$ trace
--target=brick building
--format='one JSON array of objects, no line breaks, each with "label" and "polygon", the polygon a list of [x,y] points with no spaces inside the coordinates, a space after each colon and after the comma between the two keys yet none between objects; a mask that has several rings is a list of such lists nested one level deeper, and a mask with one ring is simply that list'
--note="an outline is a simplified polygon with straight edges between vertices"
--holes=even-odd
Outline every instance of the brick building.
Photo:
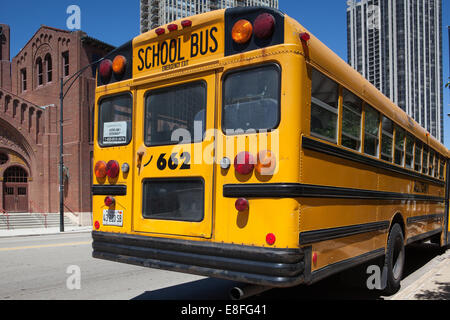
[{"label": "brick building", "polygon": [[[18,54],[10,60],[10,27],[0,24],[0,208],[9,212],[27,212],[54,213],[59,212],[59,105],[60,79],[69,77],[79,70],[102,57],[113,49],[113,47],[90,37],[81,31],[70,32],[42,25]],[[86,70],[71,88],[64,100],[64,117],[63,122],[64,134],[65,196],[66,212],[71,213],[77,218],[80,224],[90,223],[91,201],[90,189],[92,169],[91,161],[93,132],[92,128],[95,88],[95,67]]]}]

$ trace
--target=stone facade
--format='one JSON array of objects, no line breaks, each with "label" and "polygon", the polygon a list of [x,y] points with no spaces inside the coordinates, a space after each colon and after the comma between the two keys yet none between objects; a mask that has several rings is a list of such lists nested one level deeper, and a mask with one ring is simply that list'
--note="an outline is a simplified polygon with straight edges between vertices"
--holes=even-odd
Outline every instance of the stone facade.
[{"label": "stone facade", "polygon": [[[24,211],[23,203],[20,210],[12,203],[19,198],[26,202],[27,212],[52,213],[59,212],[59,99],[61,78],[66,81],[79,70],[102,57],[114,48],[109,45],[89,37],[82,31],[71,32],[45,26],[41,26],[19,53],[10,60],[10,31],[8,26],[0,24],[1,33],[0,40],[1,53],[0,70],[0,208],[11,212]],[[64,110],[63,128],[64,132],[65,200],[65,210],[77,217],[80,224],[90,223],[91,201],[91,193],[93,121],[93,113],[95,101],[95,67],[87,69],[74,83],[64,99]],[[21,198],[14,194],[14,175],[22,174],[20,170],[7,170],[12,167],[17,167],[25,171],[27,178],[27,189],[26,196]],[[24,193],[23,189],[18,193]]]}]

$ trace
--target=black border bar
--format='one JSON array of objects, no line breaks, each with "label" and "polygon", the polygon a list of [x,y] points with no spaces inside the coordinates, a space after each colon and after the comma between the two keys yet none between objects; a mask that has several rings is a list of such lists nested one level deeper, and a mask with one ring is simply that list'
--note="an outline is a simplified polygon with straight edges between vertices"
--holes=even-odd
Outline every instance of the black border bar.
[{"label": "black border bar", "polygon": [[93,185],[92,188],[92,194],[95,195],[116,196],[125,196],[127,193],[127,186],[125,185]]},{"label": "black border bar", "polygon": [[418,222],[433,220],[440,220],[442,219],[444,215],[442,214],[430,214],[428,215],[416,216],[407,218],[407,224],[412,224]]},{"label": "black border bar", "polygon": [[274,183],[270,184],[234,184],[224,185],[223,190],[223,196],[229,198],[238,198],[242,197],[253,198],[322,198],[345,199],[362,199],[367,200],[402,201],[407,200],[436,202],[440,203],[446,201],[441,197],[431,196],[416,194],[410,194],[389,192],[370,190],[336,187],[315,185],[309,185],[297,183]]},{"label": "black border bar", "polygon": [[308,231],[300,233],[299,239],[300,245],[306,245],[319,242],[324,241],[356,235],[364,233],[372,232],[377,231],[383,231],[389,228],[390,222],[388,221],[379,221],[381,222],[376,222],[356,225],[341,227],[326,229],[316,230],[312,231]]}]

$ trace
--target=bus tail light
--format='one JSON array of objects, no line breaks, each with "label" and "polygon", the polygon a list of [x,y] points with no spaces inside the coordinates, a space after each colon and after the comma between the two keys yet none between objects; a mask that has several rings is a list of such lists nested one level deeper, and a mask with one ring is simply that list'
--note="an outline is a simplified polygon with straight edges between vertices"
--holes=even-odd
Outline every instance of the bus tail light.
[{"label": "bus tail light", "polygon": [[99,69],[99,73],[102,79],[105,80],[109,80],[110,76],[111,78],[112,70],[112,66],[113,64],[111,60],[109,59],[104,59],[100,64]]},{"label": "bus tail light", "polygon": [[121,55],[119,55],[115,57],[112,63],[112,69],[115,74],[120,75],[124,73],[126,68],[127,61],[125,57]]},{"label": "bus tail light", "polygon": [[106,166],[106,173],[109,178],[115,178],[119,175],[120,169],[119,163],[115,160],[112,160],[108,162]]},{"label": "bus tail light", "polygon": [[275,20],[274,16],[268,13],[264,13],[260,15],[259,15],[254,22],[254,35],[260,39],[268,39],[273,35],[275,27]]},{"label": "bus tail light", "polygon": [[115,198],[110,196],[107,196],[104,200],[104,204],[109,207],[110,207],[115,204]]},{"label": "bus tail light", "polygon": [[106,177],[107,171],[106,169],[107,165],[104,161],[98,161],[96,164],[94,169],[95,175],[97,178],[102,179]]},{"label": "bus tail light", "polygon": [[306,42],[310,40],[310,36],[309,33],[303,32],[304,33],[300,33],[300,39],[305,42]]},{"label": "bus tail light", "polygon": [[244,198],[239,198],[241,199],[237,199],[235,203],[235,207],[237,211],[242,212],[249,210],[249,204],[248,200]]},{"label": "bus tail light", "polygon": [[270,233],[266,235],[266,243],[269,245],[274,245],[274,244],[276,240],[276,238],[274,234],[272,233]]},{"label": "bus tail light", "polygon": [[246,175],[250,174],[254,169],[255,165],[254,157],[248,152],[241,152],[235,157],[234,164],[235,169],[239,174]]},{"label": "bus tail light", "polygon": [[158,36],[160,36],[164,34],[165,34],[165,29],[163,28],[157,28],[155,31]]},{"label": "bus tail light", "polygon": [[263,151],[259,152],[256,166],[255,167],[255,171],[259,173],[261,175],[271,175],[274,173],[276,165],[276,158],[270,150],[265,150],[267,151]]},{"label": "bus tail light", "polygon": [[252,36],[253,32],[253,28],[252,23],[247,20],[244,19],[237,21],[234,25],[232,29],[232,37],[235,42],[239,44],[244,44],[248,42]]},{"label": "bus tail light", "polygon": [[173,32],[178,30],[178,25],[176,24],[169,24],[167,27],[169,31],[169,32]]},{"label": "bus tail light", "polygon": [[187,28],[192,26],[192,21],[190,20],[183,20],[181,23],[181,24],[183,28]]}]

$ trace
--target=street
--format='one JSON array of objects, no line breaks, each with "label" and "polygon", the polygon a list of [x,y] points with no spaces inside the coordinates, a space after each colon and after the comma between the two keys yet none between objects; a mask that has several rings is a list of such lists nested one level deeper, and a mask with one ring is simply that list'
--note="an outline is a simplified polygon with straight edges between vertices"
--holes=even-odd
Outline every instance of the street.
[{"label": "street", "polygon": [[[228,299],[228,292],[236,283],[227,281],[134,266],[100,260],[92,259],[91,232],[52,235],[0,238],[0,300],[175,300],[219,300]],[[362,286],[357,286],[354,281],[348,280],[350,273],[333,276],[309,287],[303,286],[286,289],[273,289],[249,299],[253,300],[314,299],[318,300],[327,299],[389,299],[389,297],[381,297],[378,292],[368,290]],[[436,262],[436,258],[444,252],[432,244],[418,244],[407,248],[407,261],[404,279],[402,283],[402,289],[407,287],[427,272]]]}]

